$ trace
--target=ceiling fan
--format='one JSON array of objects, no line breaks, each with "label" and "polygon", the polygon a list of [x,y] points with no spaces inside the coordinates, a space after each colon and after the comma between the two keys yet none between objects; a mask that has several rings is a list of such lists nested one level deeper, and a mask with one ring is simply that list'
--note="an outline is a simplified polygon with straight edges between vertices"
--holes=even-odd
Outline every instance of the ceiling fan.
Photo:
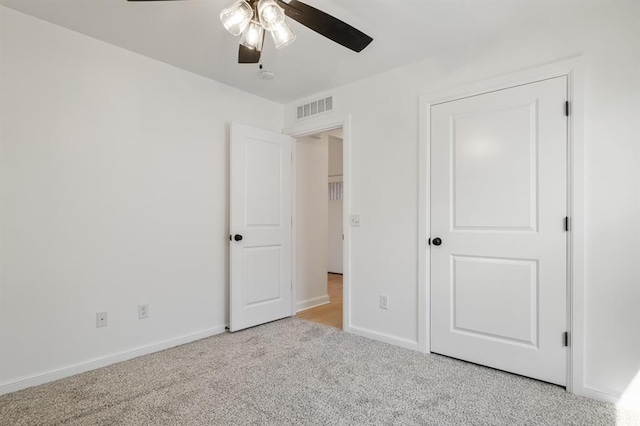
[{"label": "ceiling fan", "polygon": [[[232,34],[236,36],[241,35],[238,60],[239,63],[259,63],[266,32],[271,33],[276,48],[282,48],[295,40],[296,36],[285,20],[285,16],[298,22],[325,37],[339,44],[356,52],[360,52],[374,40],[369,36],[340,20],[322,11],[297,0],[293,0],[286,2],[282,0],[239,0],[221,12],[220,18],[225,28]],[[166,0],[127,0],[131,1],[168,1]]]}]

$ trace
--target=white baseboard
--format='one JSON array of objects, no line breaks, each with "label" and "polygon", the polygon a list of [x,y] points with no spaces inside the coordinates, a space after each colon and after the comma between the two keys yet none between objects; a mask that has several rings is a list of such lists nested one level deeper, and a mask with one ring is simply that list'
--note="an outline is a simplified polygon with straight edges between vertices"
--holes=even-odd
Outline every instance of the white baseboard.
[{"label": "white baseboard", "polygon": [[131,359],[202,339],[225,332],[225,325],[223,325],[195,333],[132,349],[127,351],[90,360],[73,365],[41,373],[23,377],[0,383],[0,395],[9,393],[57,380]]},{"label": "white baseboard", "polygon": [[618,402],[620,395],[607,392],[601,390],[597,390],[589,387],[585,387],[581,389],[574,389],[574,393],[578,395],[601,401],[605,402],[614,403],[614,404]]},{"label": "white baseboard", "polygon": [[357,335],[379,341],[393,345],[409,349],[415,350],[419,350],[418,342],[374,331],[363,328],[356,326],[351,325],[344,331]]},{"label": "white baseboard", "polygon": [[596,387],[588,385],[586,385],[580,389],[574,389],[574,393],[578,395],[583,396],[597,400],[610,403],[629,408],[636,409],[640,406],[640,394],[622,394],[618,392],[610,390],[600,389]]},{"label": "white baseboard", "polygon": [[319,306],[327,304],[331,301],[328,295],[322,296],[302,301],[296,303],[296,313]]},{"label": "white baseboard", "polygon": [[636,410],[640,410],[640,393],[635,393],[629,394],[625,393],[625,394],[619,397],[616,405],[619,407],[623,407]]}]

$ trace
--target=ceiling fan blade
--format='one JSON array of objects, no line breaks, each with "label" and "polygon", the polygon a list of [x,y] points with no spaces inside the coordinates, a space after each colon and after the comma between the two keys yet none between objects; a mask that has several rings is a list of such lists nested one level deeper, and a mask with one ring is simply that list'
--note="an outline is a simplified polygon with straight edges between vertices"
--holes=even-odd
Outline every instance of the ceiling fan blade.
[{"label": "ceiling fan blade", "polygon": [[360,52],[371,43],[373,39],[369,36],[340,20],[322,11],[297,0],[291,0],[288,4],[282,0],[277,0],[278,4],[284,9],[286,15],[292,19],[335,42],[356,52]]},{"label": "ceiling fan blade", "polygon": [[252,64],[259,63],[261,55],[260,51],[248,48],[241,44],[239,46],[238,63],[243,64]]}]

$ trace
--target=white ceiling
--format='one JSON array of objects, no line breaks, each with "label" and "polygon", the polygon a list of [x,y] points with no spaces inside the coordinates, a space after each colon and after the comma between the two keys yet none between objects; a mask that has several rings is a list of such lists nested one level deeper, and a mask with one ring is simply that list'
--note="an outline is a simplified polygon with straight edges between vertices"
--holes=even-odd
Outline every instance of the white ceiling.
[{"label": "white ceiling", "polygon": [[123,0],[0,0],[3,5],[115,45],[193,72],[274,101],[285,103],[336,87],[385,71],[425,59],[441,52],[518,33],[541,23],[549,12],[550,0],[304,0],[309,4],[335,16],[373,37],[373,43],[359,54],[338,45],[295,22],[291,24],[298,37],[294,44],[276,51],[271,40],[266,41],[262,59],[265,69],[275,72],[275,78],[269,81],[260,79],[258,65],[237,64],[238,39],[225,32],[218,18],[220,11],[234,0],[201,0],[142,2],[136,3]]}]

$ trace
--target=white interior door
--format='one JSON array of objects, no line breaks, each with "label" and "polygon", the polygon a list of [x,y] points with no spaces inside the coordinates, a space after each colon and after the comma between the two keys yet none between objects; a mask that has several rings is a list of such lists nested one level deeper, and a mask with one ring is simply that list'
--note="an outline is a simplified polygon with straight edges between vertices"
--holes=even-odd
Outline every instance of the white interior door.
[{"label": "white interior door", "polygon": [[563,222],[567,214],[567,120],[564,109],[567,98],[567,82],[565,76],[443,103],[431,108],[431,351],[561,385],[566,382],[566,350],[562,338],[567,326],[567,235]]},{"label": "white interior door", "polygon": [[291,186],[292,146],[294,140],[288,136],[233,123],[231,127],[230,158],[230,331],[236,331],[292,315],[292,229]]}]

